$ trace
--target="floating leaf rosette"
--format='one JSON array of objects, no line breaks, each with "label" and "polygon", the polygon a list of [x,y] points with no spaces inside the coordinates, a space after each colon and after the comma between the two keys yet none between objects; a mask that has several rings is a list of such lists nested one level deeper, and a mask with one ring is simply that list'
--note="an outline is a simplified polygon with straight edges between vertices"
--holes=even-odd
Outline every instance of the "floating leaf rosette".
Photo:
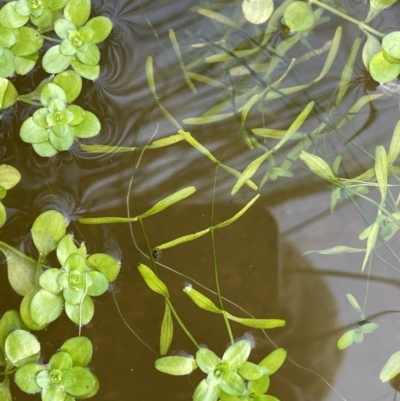
[{"label": "floating leaf rosette", "polygon": [[40,274],[37,285],[24,296],[20,309],[21,316],[26,326],[33,330],[40,330],[59,317],[64,308],[70,320],[79,325],[87,324],[92,319],[94,312],[94,304],[91,297],[102,295],[108,288],[109,284],[117,278],[119,271],[119,264],[117,260],[107,254],[97,253],[87,257],[87,251],[84,243],[77,247],[71,234],[65,234],[66,228],[64,218],[61,213],[51,210],[41,214],[34,222],[32,230],[33,238],[42,260],[52,251],[56,250],[57,258],[62,268],[49,268]]},{"label": "floating leaf rosette", "polygon": [[112,23],[109,18],[102,16],[96,17],[87,21],[90,11],[90,1],[72,1],[64,8],[64,14],[65,18],[60,18],[55,22],[54,27],[56,33],[62,41],[60,45],[54,46],[47,51],[43,58],[43,67],[47,73],[58,73],[65,70],[71,65],[74,70],[83,77],[89,79],[93,80],[98,77],[100,70],[99,64],[100,54],[97,44],[105,40],[111,31],[112,27]]},{"label": "floating leaf rosette", "polygon": [[41,393],[41,397],[43,401],[74,401],[75,399],[88,398],[96,394],[99,388],[98,378],[87,368],[92,356],[92,345],[89,339],[85,337],[75,337],[68,340],[62,345],[60,350],[51,357],[47,365],[43,365],[36,363],[29,363],[25,364],[18,369],[15,375],[15,382],[20,389],[29,394]]},{"label": "floating leaf rosette", "polygon": [[64,81],[60,79],[54,83],[45,84],[41,90],[40,101],[43,107],[39,109],[21,125],[20,136],[23,141],[32,144],[36,153],[43,157],[50,157],[54,155],[59,151],[69,150],[76,138],[88,138],[97,135],[101,127],[100,122],[94,114],[76,105],[68,105],[69,99],[66,92],[63,88],[64,86],[68,92],[72,91],[68,84],[70,80],[76,80],[76,72]]}]

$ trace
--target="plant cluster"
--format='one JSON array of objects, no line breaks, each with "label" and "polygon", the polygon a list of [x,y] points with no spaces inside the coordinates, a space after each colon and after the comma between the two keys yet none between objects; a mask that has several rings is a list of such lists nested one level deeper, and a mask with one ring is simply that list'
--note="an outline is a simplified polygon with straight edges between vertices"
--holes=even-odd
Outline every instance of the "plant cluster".
[{"label": "plant cluster", "polygon": [[[4,366],[6,377],[15,372],[15,382],[21,390],[29,394],[40,393],[43,401],[72,401],[76,398],[88,398],[96,394],[99,388],[98,379],[86,368],[92,357],[92,345],[89,339],[81,336],[67,340],[61,347],[60,351],[52,356],[48,365],[38,363],[40,356],[40,343],[29,330],[42,330],[59,317],[64,308],[69,319],[80,327],[90,322],[94,314],[94,304],[91,297],[102,295],[117,277],[120,269],[119,262],[108,254],[96,253],[88,256],[85,244],[76,245],[72,235],[66,233],[66,225],[64,215],[54,210],[49,210],[39,215],[32,225],[32,239],[39,254],[38,261],[24,254],[0,240],[0,250],[6,255],[9,280],[11,286],[18,294],[23,296],[19,312],[12,310],[5,312],[0,320],[0,366]],[[60,264],[59,268],[47,266],[47,258],[54,251]],[[3,391],[5,401],[12,400],[8,387],[8,378],[2,384],[0,392]]]},{"label": "plant cluster", "polygon": [[[80,94],[82,86],[81,77],[92,80],[98,78],[100,71],[100,53],[97,44],[105,40],[111,32],[112,23],[108,17],[100,16],[89,19],[91,7],[90,0],[19,0],[6,3],[0,10],[0,109],[8,108],[19,100],[42,107],[35,111],[33,116],[28,118],[22,125],[19,135],[23,141],[32,144],[36,153],[43,157],[51,157],[59,151],[69,150],[76,138],[87,138],[97,135],[101,128],[99,120],[94,114],[76,105],[71,104]],[[57,44],[49,48],[43,56],[41,61],[43,69],[50,74],[59,74],[54,77],[46,79],[30,94],[19,95],[15,87],[8,78],[15,74],[24,75],[31,71],[39,59],[41,48],[46,40]],[[47,36],[50,31],[55,31],[57,38]],[[71,66],[73,70],[66,70]]]}]

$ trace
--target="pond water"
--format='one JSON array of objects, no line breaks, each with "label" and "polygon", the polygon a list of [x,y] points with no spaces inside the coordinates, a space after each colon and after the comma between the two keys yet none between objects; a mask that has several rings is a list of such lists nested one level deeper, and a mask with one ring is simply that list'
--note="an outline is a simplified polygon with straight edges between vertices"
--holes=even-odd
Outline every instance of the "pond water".
[{"label": "pond water", "polygon": [[[394,252],[382,246],[362,273],[363,253],[333,255],[303,254],[340,245],[364,248],[357,235],[375,219],[376,209],[366,201],[354,202],[343,197],[331,214],[331,185],[312,174],[301,160],[288,159],[288,154],[301,140],[288,141],[273,158],[276,166],[291,160],[293,176],[267,180],[259,191],[261,197],[238,221],[216,232],[215,241],[220,283],[227,311],[245,317],[245,311],[257,317],[286,319],[286,327],[264,332],[232,324],[235,339],[244,336],[255,341],[250,360],[257,363],[277,346],[287,349],[289,358],[273,377],[269,393],[282,401],[393,400],[397,383],[380,383],[379,373],[389,356],[400,348],[398,302],[399,279],[396,235],[390,242]],[[22,181],[6,195],[8,219],[0,234],[0,239],[36,258],[29,228],[39,213],[52,208],[61,211],[71,222],[67,230],[86,243],[90,253],[107,252],[121,260],[121,273],[108,292],[95,300],[96,313],[91,323],[81,331],[93,341],[95,352],[90,367],[100,380],[101,389],[94,399],[99,401],[130,400],[189,400],[203,373],[196,371],[191,376],[171,377],[155,370],[164,300],[147,288],[137,270],[138,263],[150,263],[145,239],[139,224],[83,225],[76,220],[83,217],[124,216],[136,214],[134,199],[142,212],[180,188],[196,186],[196,194],[162,212],[143,220],[151,248],[186,234],[195,233],[210,226],[214,178],[217,171],[215,191],[215,223],[230,218],[255,196],[255,191],[244,185],[234,197],[230,192],[237,179],[185,141],[161,149],[111,154],[86,152],[78,145],[47,160],[38,156],[17,136],[21,122],[30,116],[35,107],[18,104],[0,113],[1,162],[15,166],[22,174]],[[123,0],[109,2],[97,0],[92,2],[92,14],[109,16],[115,26],[109,38],[101,46],[101,75],[95,82],[86,82],[77,103],[96,114],[103,125],[100,134],[85,143],[128,147],[141,146],[177,133],[175,126],[163,115],[149,89],[145,71],[146,57],[153,56],[155,81],[160,102],[182,126],[217,158],[239,172],[278,141],[252,136],[256,147],[249,149],[240,121],[240,112],[217,123],[199,125],[183,124],[184,119],[198,117],[226,99],[228,105],[214,114],[228,113],[243,103],[240,96],[258,86],[260,74],[235,75],[239,67],[269,62],[270,51],[288,38],[279,32],[273,34],[267,46],[251,59],[234,59],[226,63],[206,63],[203,58],[224,48],[245,48],[251,39],[260,40],[262,29],[250,27],[244,20],[237,2],[229,5],[215,2]],[[255,108],[246,123],[247,128],[287,129],[309,101],[315,100],[314,113],[299,130],[310,133],[332,109],[344,65],[361,30],[343,19],[324,13],[330,19],[315,27],[305,40],[287,51],[280,66],[272,73],[272,83],[284,76],[280,89],[310,82],[318,76],[324,64],[337,25],[343,25],[343,34],[334,64],[323,79],[294,94],[265,101]],[[363,65],[360,50],[356,58],[352,80],[342,103],[330,116],[330,125],[305,149],[332,164],[337,154],[342,156],[341,176],[353,177],[374,166],[375,146],[382,145],[388,150],[399,112],[399,86],[374,84]],[[198,309],[182,291],[185,283],[215,291],[211,236],[207,235],[161,252],[159,272],[183,321],[198,341],[221,355],[230,341],[222,317]],[[380,324],[379,330],[366,336],[363,342],[340,352],[335,345],[342,333],[355,327],[360,318],[345,296],[351,292],[362,306],[366,292],[365,318]],[[67,339],[78,334],[78,328],[64,316],[36,335],[42,343],[44,362]],[[213,78],[225,87],[215,87],[193,80],[197,90],[194,94],[186,83],[167,31],[174,29],[187,70]],[[6,262],[2,259],[0,303],[0,314],[11,308],[18,309],[20,299],[7,284]],[[395,5],[372,21],[373,27],[384,33],[398,28],[399,5]],[[241,30],[211,20],[196,12],[199,5],[238,19]],[[169,354],[183,352],[193,355],[196,350],[177,324]],[[352,119],[339,131],[333,128],[357,100],[364,95],[382,95],[347,117]],[[13,79],[21,92],[32,90],[44,77],[39,66],[27,76]],[[344,2],[343,7],[356,18],[362,19],[369,5],[364,2]],[[275,165],[264,162],[252,179],[259,185],[268,169]],[[23,394],[12,384],[14,401],[39,398]],[[368,196],[379,203],[379,191],[372,186]],[[394,185],[390,204],[394,207],[399,192]],[[288,66],[307,53],[309,61]]]}]

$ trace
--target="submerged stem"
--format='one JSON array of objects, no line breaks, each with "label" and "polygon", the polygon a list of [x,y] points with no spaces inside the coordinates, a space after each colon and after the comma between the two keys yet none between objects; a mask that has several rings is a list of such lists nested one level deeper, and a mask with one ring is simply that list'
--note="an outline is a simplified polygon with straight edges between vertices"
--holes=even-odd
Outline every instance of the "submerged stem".
[{"label": "submerged stem", "polygon": [[364,23],[357,20],[346,14],[341,12],[342,11],[337,10],[326,4],[325,4],[318,0],[310,0],[310,2],[318,6],[327,10],[332,13],[357,25],[361,30],[368,31],[373,34],[379,37],[384,37],[385,35]]}]

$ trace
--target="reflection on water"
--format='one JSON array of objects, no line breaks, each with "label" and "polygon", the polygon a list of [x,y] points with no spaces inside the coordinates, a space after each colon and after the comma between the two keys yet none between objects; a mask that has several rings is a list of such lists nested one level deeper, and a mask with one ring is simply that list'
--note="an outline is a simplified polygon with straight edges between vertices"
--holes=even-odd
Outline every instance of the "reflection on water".
[{"label": "reflection on water", "polygon": [[[378,381],[379,372],[389,355],[397,349],[400,315],[384,312],[397,307],[398,288],[386,282],[398,276],[382,262],[376,260],[377,271],[369,284],[368,316],[376,316],[381,329],[347,351],[339,353],[335,344],[341,334],[356,324],[358,317],[347,303],[345,294],[350,293],[363,300],[367,276],[359,274],[363,256],[358,254],[333,256],[301,255],[312,249],[324,249],[340,244],[359,247],[358,234],[365,226],[349,201],[341,203],[334,214],[330,215],[330,190],[296,161],[293,169],[295,177],[267,181],[255,206],[240,220],[216,233],[217,256],[223,293],[226,298],[257,317],[285,318],[288,326],[268,333],[277,345],[287,348],[291,360],[273,378],[270,393],[283,400],[340,400],[340,396],[329,388],[324,378],[348,400],[392,399],[394,390]],[[17,135],[21,122],[35,110],[32,106],[16,105],[0,114],[0,161],[16,166],[22,172],[22,182],[7,195],[8,223],[1,231],[1,239],[29,253],[34,253],[28,230],[40,211],[55,207],[71,221],[69,228],[79,240],[85,240],[90,253],[106,251],[122,261],[121,275],[110,291],[96,301],[96,315],[83,333],[94,340],[95,352],[92,367],[100,379],[102,389],[95,400],[110,401],[122,398],[150,400],[189,400],[195,386],[202,377],[199,372],[180,378],[166,376],[154,370],[154,356],[126,327],[114,303],[114,294],[124,319],[150,347],[157,350],[160,323],[163,311],[163,300],[145,287],[136,269],[138,263],[148,261],[136,250],[128,225],[82,226],[75,221],[82,216],[127,216],[127,198],[134,216],[130,179],[134,176],[134,189],[141,212],[181,187],[193,185],[198,189],[195,195],[170,209],[144,220],[151,247],[209,227],[215,164],[184,141],[170,147],[144,152],[138,163],[138,153],[98,154],[84,152],[79,145],[50,159],[39,158]],[[110,38],[102,45],[101,76],[94,82],[86,82],[78,103],[98,116],[102,125],[101,133],[87,143],[120,146],[140,146],[175,133],[175,129],[158,108],[148,88],[145,72],[145,57],[153,55],[157,90],[161,102],[179,122],[197,116],[228,98],[225,112],[235,106],[240,93],[258,85],[250,76],[228,76],[229,67],[205,63],[203,49],[192,45],[218,43],[227,28],[204,18],[191,10],[199,4],[188,0],[155,2],[121,0],[113,2],[94,0],[92,14],[109,16],[115,25]],[[375,147],[382,143],[388,148],[394,124],[398,117],[396,86],[390,91],[367,80],[361,60],[355,63],[355,79],[342,105],[331,117],[335,125],[361,94],[384,93],[372,105],[362,109],[340,133],[326,129],[327,136],[315,139],[315,152],[331,161],[340,153],[351,177],[371,167]],[[215,290],[210,237],[206,236],[195,241],[164,251],[160,262],[169,268],[160,271],[183,318],[198,340],[222,355],[229,338],[220,317],[196,309],[182,292],[184,282],[198,283]],[[336,59],[336,64],[325,79],[299,96],[271,101],[263,112],[265,126],[285,130],[310,99],[316,99],[317,117],[306,123],[304,129],[311,131],[331,108],[335,89],[350,48],[358,32],[345,25],[345,37]],[[249,149],[244,140],[239,118],[234,116],[217,124],[183,126],[216,157],[240,172],[261,153],[260,148]],[[229,194],[237,179],[219,167],[216,185],[216,221],[222,221],[232,216],[254,196],[254,192],[243,188],[234,198]],[[168,35],[171,28],[175,30],[182,53],[193,71],[212,77],[227,86],[227,90],[196,83],[197,94],[193,94],[186,86]],[[66,338],[77,335],[77,328],[62,317],[37,337],[46,337],[44,349],[45,360]],[[298,64],[288,75],[287,85],[303,83],[318,76],[327,54],[323,53],[308,63]],[[275,348],[260,331],[251,330],[247,332],[256,340],[251,360],[256,363]],[[333,26],[339,22],[334,18],[308,38],[313,48],[321,48],[332,39]],[[3,284],[0,296],[0,314],[9,308],[18,308],[19,297]],[[176,326],[171,352],[195,353],[192,345]],[[24,93],[37,86],[37,69],[24,77],[15,79]],[[242,46],[254,32],[244,30],[230,38],[229,45]],[[138,248],[147,253],[145,240],[138,226],[133,229]],[[275,163],[278,167],[294,144],[289,143],[275,156]],[[297,46],[289,56],[297,59],[310,48]],[[253,128],[263,124],[256,112],[247,124]],[[234,325],[235,337],[245,336],[246,328]],[[245,314],[227,301],[226,308],[236,314]],[[17,401],[32,399],[13,389]],[[253,178],[259,184],[267,166]],[[0,283],[6,283],[6,269],[1,269]],[[255,61],[261,62],[270,55],[263,51]],[[355,15],[363,8],[362,4],[353,4]],[[282,77],[289,59],[276,73]],[[272,43],[279,43],[283,35],[276,33]],[[393,17],[385,23],[393,27]]]}]

